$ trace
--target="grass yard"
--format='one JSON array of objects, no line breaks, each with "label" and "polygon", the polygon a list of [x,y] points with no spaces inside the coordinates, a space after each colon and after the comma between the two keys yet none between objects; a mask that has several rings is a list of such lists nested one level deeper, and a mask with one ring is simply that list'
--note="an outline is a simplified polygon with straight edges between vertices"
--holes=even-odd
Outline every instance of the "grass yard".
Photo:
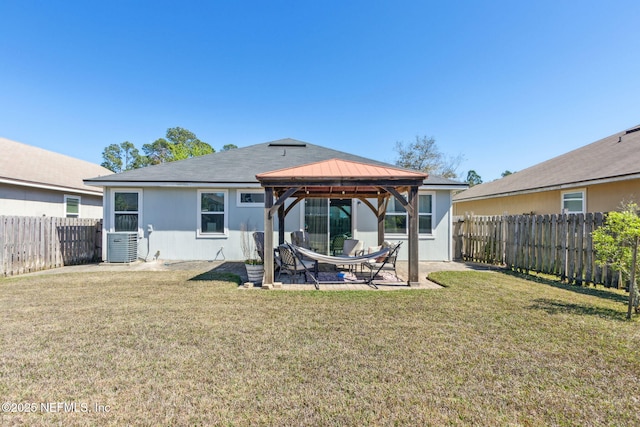
[{"label": "grass yard", "polygon": [[[219,425],[568,425],[640,426],[640,321],[625,322],[626,296],[612,292],[527,280],[506,274],[481,272],[443,272],[432,275],[446,289],[421,291],[299,292],[240,290],[234,282],[218,280],[193,280],[193,271],[47,275],[0,279],[0,402],[13,402],[22,413],[0,413],[1,425]],[[25,403],[35,404],[27,414]]]}]

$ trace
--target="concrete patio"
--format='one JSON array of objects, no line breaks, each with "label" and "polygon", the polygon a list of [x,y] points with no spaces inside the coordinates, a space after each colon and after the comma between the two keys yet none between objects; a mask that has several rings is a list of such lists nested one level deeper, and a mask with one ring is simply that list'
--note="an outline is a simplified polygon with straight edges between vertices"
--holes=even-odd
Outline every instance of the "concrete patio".
[{"label": "concrete patio", "polygon": [[[243,261],[187,261],[153,260],[151,261],[140,261],[126,264],[104,263],[70,266],[24,274],[20,276],[74,273],[87,273],[137,271],[193,271],[194,276],[211,271],[236,274],[241,277],[241,283],[246,283],[247,276]],[[423,261],[419,262],[420,281],[419,285],[410,287],[406,285],[408,262],[399,260],[396,266],[399,282],[388,282],[374,281],[376,287],[363,283],[352,283],[348,282],[325,284],[319,284],[320,290],[394,290],[421,289],[438,289],[442,287],[426,278],[431,273],[437,271],[467,271],[471,270],[496,271],[498,267],[470,263],[456,262],[431,262]],[[279,280],[283,285],[278,290],[316,290],[314,283],[302,283],[301,277],[297,276],[297,283],[293,283],[290,276],[282,274]],[[259,284],[245,286],[241,284],[240,289],[262,289]],[[320,271],[332,271],[334,266],[321,265]]]}]

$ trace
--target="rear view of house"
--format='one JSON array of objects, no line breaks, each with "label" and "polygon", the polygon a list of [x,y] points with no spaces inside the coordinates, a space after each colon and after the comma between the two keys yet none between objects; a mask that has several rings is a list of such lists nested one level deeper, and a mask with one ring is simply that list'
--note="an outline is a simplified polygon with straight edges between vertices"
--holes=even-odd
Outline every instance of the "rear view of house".
[{"label": "rear view of house", "polygon": [[99,165],[6,139],[0,137],[0,215],[13,216],[39,216],[85,218],[102,218],[102,189],[85,185],[83,179],[90,177],[110,175],[111,171]]},{"label": "rear view of house", "polygon": [[[243,256],[241,250],[242,228],[260,231],[265,230],[265,190],[255,175],[335,159],[351,164],[372,165],[387,168],[394,166],[360,156],[292,139],[283,139],[188,159],[85,180],[88,185],[104,187],[104,238],[109,239],[116,233],[133,233],[138,240],[138,257],[149,258],[159,255],[162,259],[207,260],[215,259],[240,260]],[[286,217],[282,225],[276,224],[275,233],[284,229],[287,240],[292,231],[305,230],[310,233],[314,249],[325,254],[330,253],[333,243],[346,235],[359,239],[369,246],[378,245],[379,221],[366,200],[360,200],[343,191],[337,191],[331,197],[300,200],[286,200]],[[452,256],[451,245],[451,198],[454,192],[466,188],[466,184],[430,175],[419,188],[420,214],[419,257],[423,260],[450,260]],[[385,239],[399,241],[408,239],[407,212],[391,197],[386,206]],[[103,259],[109,258],[110,242],[105,240]],[[400,259],[407,259],[406,249],[400,255]],[[345,177],[350,178],[349,171],[345,171]]]}]

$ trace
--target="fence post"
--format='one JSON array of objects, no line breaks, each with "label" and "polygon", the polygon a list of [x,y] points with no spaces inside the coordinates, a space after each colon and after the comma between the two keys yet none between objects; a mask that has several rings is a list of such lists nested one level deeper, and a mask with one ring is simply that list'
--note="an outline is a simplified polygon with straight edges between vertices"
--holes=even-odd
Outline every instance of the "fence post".
[{"label": "fence post", "polygon": [[6,271],[5,258],[5,251],[7,234],[5,230],[5,225],[6,217],[0,216],[0,276],[4,276]]},{"label": "fence post", "polygon": [[575,276],[577,285],[582,285],[584,273],[585,265],[584,258],[585,260],[585,248],[584,231],[585,221],[584,214],[581,213],[577,215],[577,224],[576,247],[576,255]]},{"label": "fence post", "polygon": [[[595,263],[595,252],[593,255],[594,269],[594,273],[593,284],[602,284],[606,287],[609,287],[610,285],[607,279],[606,271],[606,267],[604,268]],[[604,213],[595,213],[593,220],[593,227],[592,231],[600,227],[604,224]],[[591,238],[591,242],[593,245],[593,241]]]}]

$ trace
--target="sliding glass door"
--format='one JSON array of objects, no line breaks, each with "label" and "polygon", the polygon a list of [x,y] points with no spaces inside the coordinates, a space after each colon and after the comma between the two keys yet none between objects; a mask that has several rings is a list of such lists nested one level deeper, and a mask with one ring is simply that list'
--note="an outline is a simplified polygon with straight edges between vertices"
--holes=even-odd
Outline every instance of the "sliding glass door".
[{"label": "sliding glass door", "polygon": [[328,254],[327,245],[328,221],[328,199],[305,199],[305,206],[304,223],[305,229],[309,234],[311,249],[319,253]]},{"label": "sliding glass door", "polygon": [[306,199],[305,204],[305,212],[304,216],[305,224],[305,230],[309,232],[311,248],[315,251],[320,253],[332,255],[336,249],[341,250],[342,246],[342,238],[351,236],[352,226],[352,199]]}]

